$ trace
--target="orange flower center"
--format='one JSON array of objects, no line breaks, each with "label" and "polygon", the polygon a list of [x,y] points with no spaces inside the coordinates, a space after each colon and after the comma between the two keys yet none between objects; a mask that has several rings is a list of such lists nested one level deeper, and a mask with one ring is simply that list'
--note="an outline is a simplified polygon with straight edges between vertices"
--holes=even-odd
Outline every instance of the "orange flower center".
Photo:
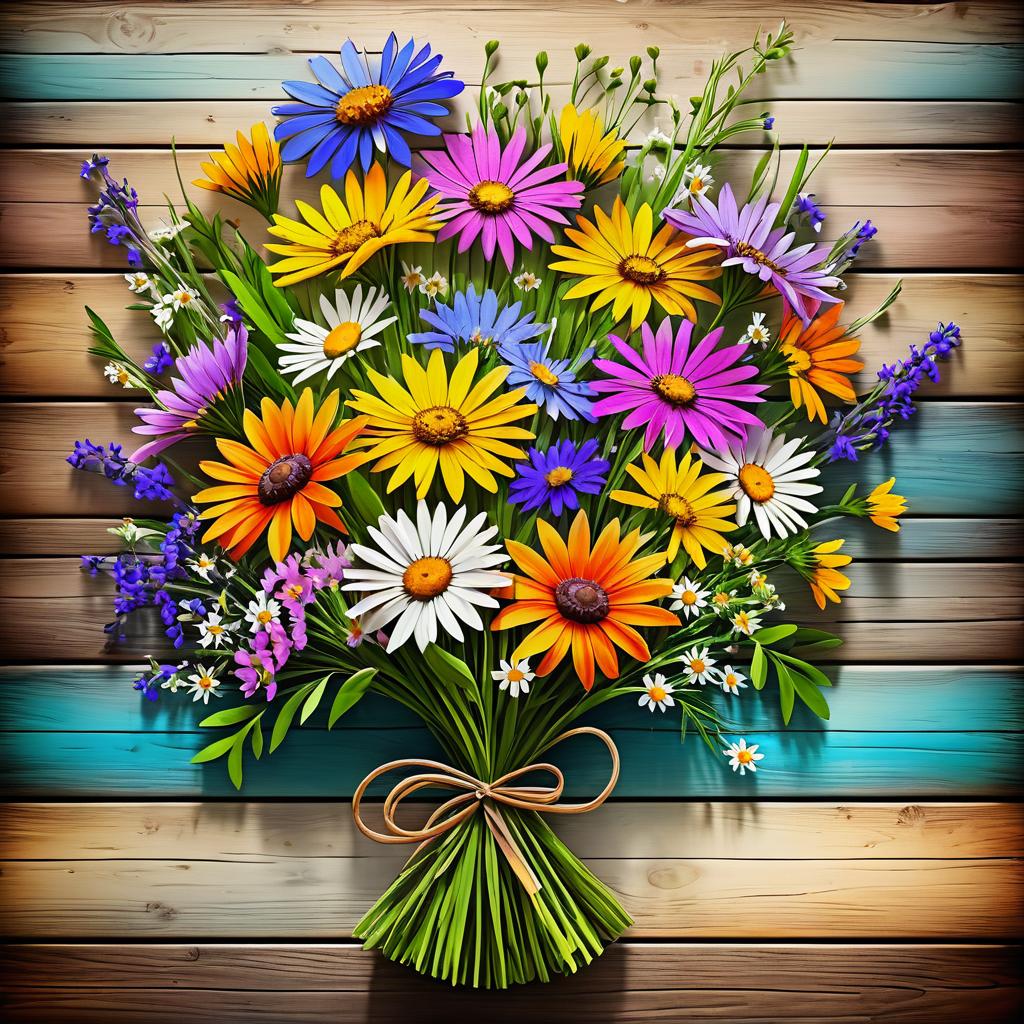
[{"label": "orange flower center", "polygon": [[804,349],[791,344],[784,344],[781,348],[782,353],[789,360],[789,370],[791,376],[798,376],[803,374],[812,368],[812,359],[809,353]]},{"label": "orange flower center", "polygon": [[403,586],[407,594],[416,600],[423,601],[429,600],[444,592],[451,582],[453,575],[451,565],[446,559],[428,556],[417,559],[408,566],[403,575]]},{"label": "orange flower center", "polygon": [[335,113],[336,120],[341,124],[347,126],[365,126],[373,123],[391,108],[393,101],[392,92],[385,86],[377,84],[354,88],[340,98],[336,106]]},{"label": "orange flower center", "polygon": [[650,699],[654,702],[659,702],[664,700],[667,695],[666,690],[661,685],[656,685],[649,688],[648,692]]},{"label": "orange flower center", "polygon": [[593,580],[581,578],[571,578],[562,582],[555,588],[554,598],[557,609],[566,619],[583,624],[597,623],[608,615],[610,606],[608,595],[602,586]]},{"label": "orange flower center", "polygon": [[559,382],[559,378],[550,368],[543,364],[536,362],[530,362],[529,368],[533,376],[542,383],[549,386],[556,386]]},{"label": "orange flower center", "polygon": [[641,285],[653,285],[664,279],[665,271],[656,261],[645,255],[634,254],[624,258],[619,264],[618,268],[620,275],[625,279]]},{"label": "orange flower center", "polygon": [[669,373],[655,376],[651,382],[651,388],[657,395],[675,407],[682,407],[691,403],[697,396],[696,390],[691,382],[685,378],[676,374]]},{"label": "orange flower center", "polygon": [[748,258],[759,264],[767,267],[776,273],[783,274],[783,269],[778,264],[774,262],[763,252],[748,243],[740,241],[735,243],[733,247],[737,255]]},{"label": "orange flower center", "polygon": [[663,494],[659,501],[659,507],[661,511],[677,521],[681,525],[687,527],[692,526],[697,520],[696,513],[688,500],[677,494]]},{"label": "orange flower center", "polygon": [[198,681],[198,686],[203,690],[210,689],[214,685],[214,681],[211,677],[204,675]]},{"label": "orange flower center", "polygon": [[767,502],[772,498],[775,492],[775,485],[772,476],[763,467],[748,462],[739,471],[738,480],[742,489],[753,502],[760,504]]},{"label": "orange flower center", "polygon": [[517,669],[510,669],[507,674],[507,680],[513,683],[522,681],[525,677],[525,673]]},{"label": "orange flower center", "polygon": [[684,605],[691,606],[697,602],[697,594],[691,590],[685,590],[681,596],[681,600]]},{"label": "orange flower center", "polygon": [[467,198],[471,207],[482,213],[494,215],[504,212],[511,208],[514,202],[514,192],[504,183],[491,180],[485,180],[475,185],[470,191]]},{"label": "orange flower center", "polygon": [[369,240],[381,236],[381,230],[377,225],[367,220],[359,220],[339,231],[329,246],[331,252],[336,256],[356,251],[362,245]]},{"label": "orange flower center", "polygon": [[567,467],[556,467],[546,474],[545,479],[548,485],[552,487],[562,486],[572,480],[573,476],[573,471]]},{"label": "orange flower center", "polygon": [[435,406],[420,411],[413,419],[412,430],[416,439],[422,443],[439,447],[450,443],[465,435],[468,431],[468,425],[464,416],[457,410],[449,406]]},{"label": "orange flower center", "polygon": [[344,355],[355,349],[361,338],[362,327],[359,322],[349,321],[340,324],[332,329],[323,342],[323,355],[329,359],[334,359]]},{"label": "orange flower center", "polygon": [[751,763],[753,759],[752,753],[746,749],[736,752],[736,758],[738,762],[745,765]]},{"label": "orange flower center", "polygon": [[278,458],[264,471],[258,483],[257,491],[260,502],[266,506],[278,504],[289,499],[308,483],[312,475],[313,468],[309,459],[303,454],[296,453]]},{"label": "orange flower center", "polygon": [[725,677],[724,682],[727,687],[734,689],[737,687],[737,679],[735,675],[731,673],[727,673]]},{"label": "orange flower center", "polygon": [[706,670],[706,664],[704,660],[698,658],[690,660],[690,665],[691,671],[695,674],[703,674]]}]

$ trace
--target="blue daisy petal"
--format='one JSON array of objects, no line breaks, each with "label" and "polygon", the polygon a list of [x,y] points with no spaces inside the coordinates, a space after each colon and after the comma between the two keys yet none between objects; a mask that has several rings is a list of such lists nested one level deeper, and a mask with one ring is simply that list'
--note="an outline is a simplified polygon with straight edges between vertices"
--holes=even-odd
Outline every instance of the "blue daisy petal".
[{"label": "blue daisy petal", "polygon": [[440,348],[447,352],[454,352],[457,346],[485,345],[492,346],[517,345],[520,340],[537,337],[547,331],[548,324],[534,322],[533,312],[520,317],[521,302],[499,310],[497,294],[490,288],[481,296],[477,295],[475,288],[471,283],[466,292],[457,292],[452,297],[450,306],[438,302],[434,310],[422,309],[419,317],[436,330],[409,334],[410,342],[424,345],[427,349]]}]

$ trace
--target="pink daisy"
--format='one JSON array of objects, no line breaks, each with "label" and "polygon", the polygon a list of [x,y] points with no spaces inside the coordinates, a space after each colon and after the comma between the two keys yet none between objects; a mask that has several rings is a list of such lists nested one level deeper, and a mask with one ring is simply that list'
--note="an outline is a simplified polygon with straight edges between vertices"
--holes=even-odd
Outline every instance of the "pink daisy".
[{"label": "pink daisy", "polygon": [[609,394],[594,404],[593,413],[600,417],[627,412],[622,429],[630,429],[647,424],[644,447],[649,451],[662,431],[666,448],[677,448],[688,432],[701,447],[724,451],[732,438],[745,438],[747,427],[764,427],[762,421],[736,403],[759,403],[767,385],[740,383],[756,376],[759,370],[751,363],[737,365],[750,346],[742,343],[715,350],[724,328],[710,332],[691,352],[690,345],[694,324],[684,319],[673,338],[670,318],[665,317],[655,333],[647,323],[641,324],[643,355],[636,352],[626,341],[612,334],[608,339],[627,363],[595,358],[594,365],[612,378],[591,383],[595,391]]},{"label": "pink daisy", "polygon": [[546,143],[521,163],[527,137],[524,127],[516,131],[503,151],[497,132],[478,126],[471,135],[444,135],[446,151],[421,151],[416,169],[444,199],[434,214],[448,221],[436,238],[440,241],[459,235],[458,252],[465,252],[479,235],[486,260],[492,259],[497,245],[510,272],[514,266],[516,242],[531,250],[534,234],[550,243],[555,239],[548,222],[565,225],[569,222],[558,210],[579,208],[582,204],[583,183],[564,180],[566,163],[541,166],[552,147]]}]

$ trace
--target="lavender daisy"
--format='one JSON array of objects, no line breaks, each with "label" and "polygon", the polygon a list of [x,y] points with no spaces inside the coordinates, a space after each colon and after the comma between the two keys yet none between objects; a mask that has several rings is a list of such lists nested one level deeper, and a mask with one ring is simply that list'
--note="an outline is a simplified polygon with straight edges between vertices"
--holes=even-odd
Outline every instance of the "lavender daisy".
[{"label": "lavender daisy", "polygon": [[792,248],[795,234],[784,227],[772,228],[781,205],[763,198],[738,210],[731,188],[727,183],[721,190],[717,206],[704,195],[693,196],[693,210],[675,209],[663,211],[665,220],[680,230],[694,236],[686,244],[691,248],[712,245],[720,247],[727,253],[722,266],[738,265],[748,274],[755,275],[778,290],[805,322],[811,317],[804,300],[809,299],[829,303],[839,301],[822,289],[836,286],[840,281],[820,268],[829,255],[829,246],[817,247],[810,243]]},{"label": "lavender daisy", "polygon": [[555,516],[560,515],[564,509],[575,510],[579,508],[579,494],[597,495],[605,484],[610,465],[607,461],[595,457],[598,447],[597,439],[590,439],[577,449],[573,443],[567,440],[553,446],[543,453],[534,448],[529,452],[529,463],[516,463],[518,475],[509,487],[509,503],[515,505],[521,505],[524,511],[533,510],[547,504]]},{"label": "lavender daisy", "polygon": [[516,302],[499,310],[497,294],[490,288],[479,297],[471,283],[467,290],[453,295],[451,307],[438,302],[435,309],[421,309],[420,316],[433,330],[409,334],[409,342],[452,353],[458,344],[483,346],[517,344],[535,337],[547,330],[548,324],[534,322],[534,312],[520,316],[522,302]]},{"label": "lavender daisy", "polygon": [[544,408],[554,421],[561,415],[570,420],[582,419],[593,423],[597,420],[591,409],[591,400],[596,394],[590,384],[576,379],[579,370],[590,361],[594,349],[586,349],[573,360],[551,358],[549,354],[550,344],[549,340],[524,344],[503,344],[499,350],[501,356],[512,368],[506,381],[509,388],[525,387],[528,400]]}]

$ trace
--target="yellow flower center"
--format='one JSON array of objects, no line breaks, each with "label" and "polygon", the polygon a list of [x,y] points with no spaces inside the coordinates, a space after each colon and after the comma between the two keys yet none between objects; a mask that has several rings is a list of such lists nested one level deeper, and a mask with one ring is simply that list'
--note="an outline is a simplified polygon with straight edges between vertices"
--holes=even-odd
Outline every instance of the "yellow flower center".
[{"label": "yellow flower center", "polygon": [[689,501],[681,496],[674,494],[663,494],[659,501],[659,506],[662,512],[674,519],[680,524],[687,527],[693,525],[698,517]]},{"label": "yellow flower center", "polygon": [[216,636],[221,634],[224,632],[224,628],[219,625],[210,625],[206,627],[208,633]]},{"label": "yellow flower center", "polygon": [[724,682],[727,687],[734,689],[737,687],[737,679],[735,675],[731,673],[727,673],[725,677]]},{"label": "yellow flower center", "polygon": [[690,404],[697,396],[696,390],[690,381],[683,377],[676,374],[669,373],[655,376],[651,382],[651,388],[657,395],[674,406],[680,407]]},{"label": "yellow flower center", "polygon": [[786,344],[781,347],[782,354],[789,360],[789,370],[791,376],[798,376],[807,372],[812,367],[812,360],[810,355],[806,350],[790,344]]},{"label": "yellow flower center", "polygon": [[130,378],[128,372],[123,368],[118,371],[117,375],[117,379],[119,383],[123,385],[127,383]]},{"label": "yellow flower center", "polygon": [[285,593],[293,599],[297,599],[302,596],[303,590],[303,586],[299,583],[295,583],[285,588]]},{"label": "yellow flower center", "polygon": [[202,689],[210,689],[214,684],[214,680],[206,674],[198,680],[198,686]]},{"label": "yellow flower center", "polygon": [[645,255],[634,254],[626,257],[620,263],[618,269],[622,277],[637,284],[650,285],[656,284],[664,278],[666,272],[656,261]]},{"label": "yellow flower center", "polygon": [[725,592],[719,592],[714,597],[714,602],[722,606],[727,605],[730,603],[731,598],[729,594]]},{"label": "yellow flower center", "polygon": [[690,183],[689,190],[692,194],[699,194],[704,187],[704,180],[700,177],[694,177]]},{"label": "yellow flower center", "polygon": [[703,674],[706,670],[706,664],[704,660],[698,658],[690,660],[690,667],[692,672],[696,674]]},{"label": "yellow flower center", "polygon": [[507,680],[511,683],[522,681],[525,677],[525,673],[517,669],[510,669],[507,674]]},{"label": "yellow flower center", "polygon": [[738,480],[742,489],[752,501],[759,504],[769,501],[775,493],[775,485],[772,476],[761,466],[751,463],[746,463],[739,471]]},{"label": "yellow flower center", "polygon": [[737,751],[736,758],[738,762],[744,765],[751,763],[753,759],[752,753],[746,749]]},{"label": "yellow flower center", "polygon": [[572,480],[573,476],[573,471],[567,467],[561,466],[553,469],[546,474],[545,479],[548,485],[552,487],[562,486]]},{"label": "yellow flower center", "polygon": [[407,594],[416,600],[423,601],[429,600],[444,592],[452,581],[452,567],[446,559],[428,556],[417,559],[408,566],[403,575],[403,586]]},{"label": "yellow flower center", "polygon": [[390,109],[394,100],[391,91],[385,86],[377,84],[354,88],[339,99],[335,111],[336,120],[341,124],[347,126],[365,126],[373,123]]},{"label": "yellow flower center", "polygon": [[457,410],[449,406],[435,406],[423,410],[416,414],[412,423],[412,430],[416,439],[422,443],[439,447],[452,442],[468,433],[468,425],[464,416]]},{"label": "yellow flower center", "polygon": [[533,376],[542,383],[549,386],[556,386],[559,382],[559,377],[546,365],[534,361],[530,361],[529,368]]},{"label": "yellow flower center", "polygon": [[649,688],[648,692],[650,699],[654,702],[659,702],[664,700],[667,695],[666,690],[661,685],[656,685]]},{"label": "yellow flower center", "polygon": [[326,358],[335,359],[352,351],[358,345],[361,338],[362,327],[359,322],[349,321],[340,324],[333,328],[323,342],[323,353]]},{"label": "yellow flower center", "polygon": [[691,590],[685,590],[681,596],[681,600],[683,604],[689,606],[694,605],[697,601],[697,594]]},{"label": "yellow flower center", "polygon": [[783,274],[783,269],[776,263],[771,260],[765,253],[746,242],[741,242],[734,243],[734,248],[737,255],[748,258],[761,265],[766,266],[776,273]]},{"label": "yellow flower center", "polygon": [[362,245],[369,240],[380,236],[381,232],[377,225],[367,220],[358,220],[349,226],[340,230],[329,246],[330,251],[336,256],[356,251]]},{"label": "yellow flower center", "polygon": [[256,617],[258,622],[262,624],[265,624],[271,621],[273,616],[271,612],[267,610],[263,610],[258,612]]},{"label": "yellow flower center", "polygon": [[514,192],[504,183],[491,180],[481,181],[471,189],[467,198],[470,205],[479,212],[487,214],[499,214],[511,208],[515,197]]}]

